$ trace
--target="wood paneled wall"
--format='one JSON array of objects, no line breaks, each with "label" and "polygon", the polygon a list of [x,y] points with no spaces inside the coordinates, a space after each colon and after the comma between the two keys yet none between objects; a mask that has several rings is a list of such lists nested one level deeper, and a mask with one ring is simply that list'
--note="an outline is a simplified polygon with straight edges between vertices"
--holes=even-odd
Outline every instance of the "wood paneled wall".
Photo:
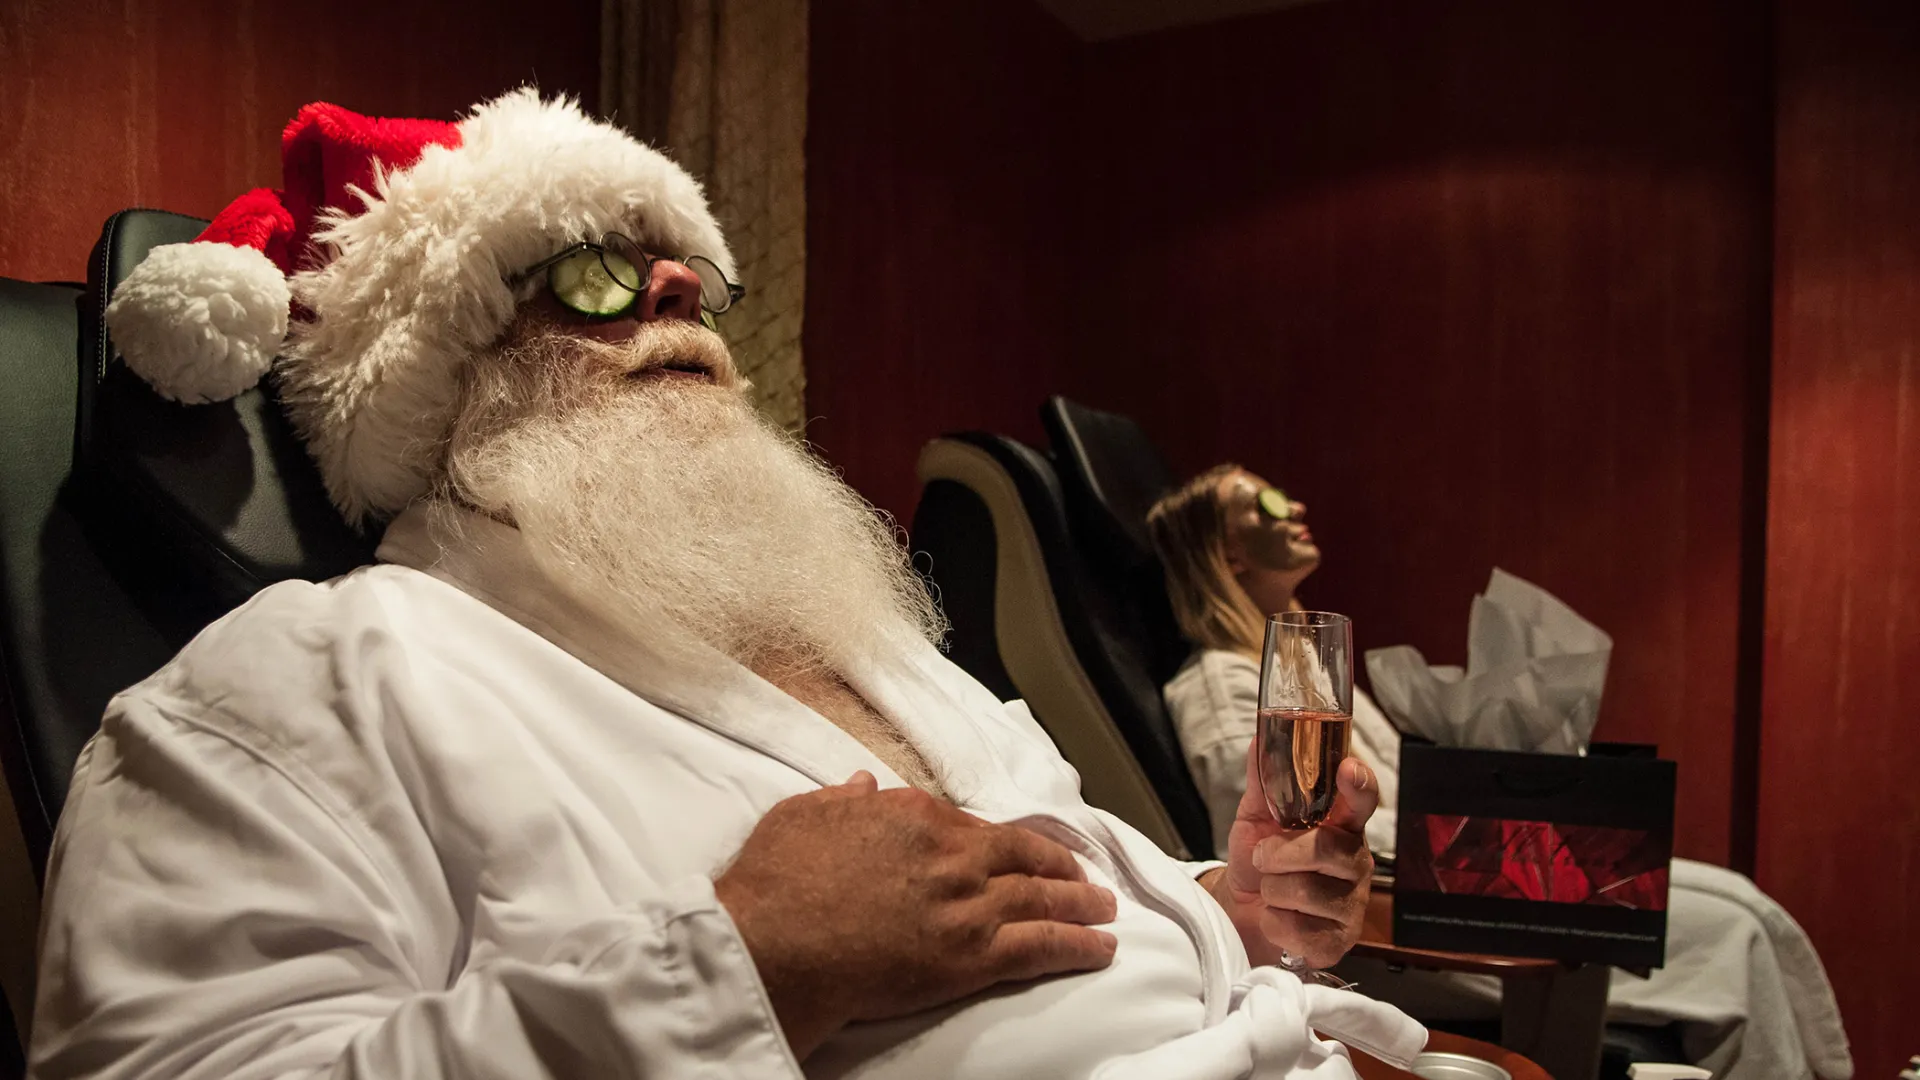
[{"label": "wood paneled wall", "polygon": [[804,334],[808,435],[865,496],[906,524],[917,501],[916,454],[929,438],[953,430],[989,429],[1037,441],[1039,403],[1058,386],[1072,349],[1065,312],[1086,254],[1069,248],[1069,215],[1079,195],[1071,179],[1078,42],[1026,0],[920,4],[875,0],[812,0],[808,154],[808,285]]},{"label": "wood paneled wall", "polygon": [[319,6],[244,0],[28,0],[0,4],[0,208],[0,275],[31,280],[82,280],[86,256],[107,215],[136,204],[208,217],[251,186],[280,186],[279,133],[301,104],[326,99],[367,114],[454,118],[469,105],[526,82],[592,99],[598,83],[598,3],[593,0],[556,0],[546,3],[348,0]]},{"label": "wood paneled wall", "polygon": [[1860,1077],[1891,1077],[1920,1047],[1920,983],[1912,964],[1920,952],[1920,175],[1920,7],[1872,0],[1780,0],[1771,464],[1757,880],[1801,921],[1819,949],[1840,1000]]},{"label": "wood paneled wall", "polygon": [[1137,417],[1188,471],[1238,459],[1305,501],[1326,561],[1302,593],[1310,603],[1353,613],[1360,647],[1413,643],[1434,662],[1464,662],[1468,604],[1495,564],[1540,583],[1616,638],[1599,737],[1655,743],[1681,766],[1676,846],[1683,855],[1724,863],[1728,857],[1742,536],[1743,446],[1758,415],[1748,399],[1766,362],[1769,143],[1765,12],[1746,3],[1562,5],[1513,0],[1348,0],[1095,49],[1086,93],[1095,128],[1086,190],[1089,266],[1073,383],[1084,396]]},{"label": "wood paneled wall", "polygon": [[[1745,4],[1540,5],[1509,0],[1421,5],[1361,0],[1120,45],[1098,56],[1088,93],[1098,101],[1126,95],[1140,107],[1104,113],[1099,221],[1124,222],[1147,238],[1103,259],[1085,313],[1082,360],[1114,373],[1101,397],[1139,418],[1192,468],[1238,459],[1285,485],[1309,504],[1327,560],[1307,599],[1354,614],[1363,648],[1411,642],[1436,662],[1463,662],[1467,604],[1496,564],[1545,586],[1617,637],[1600,737],[1658,743],[1682,768],[1677,847],[1684,855],[1724,862],[1728,854],[1745,429],[1750,385],[1765,363],[1768,129],[1763,15]],[[1161,318],[1110,320],[1108,310],[1158,312]]]}]

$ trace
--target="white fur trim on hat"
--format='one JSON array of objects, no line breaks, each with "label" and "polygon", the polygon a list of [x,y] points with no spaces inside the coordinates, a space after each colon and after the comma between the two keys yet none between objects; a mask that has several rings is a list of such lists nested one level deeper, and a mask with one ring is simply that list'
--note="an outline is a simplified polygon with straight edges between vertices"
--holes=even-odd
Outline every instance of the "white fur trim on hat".
[{"label": "white fur trim on hat", "polygon": [[444,439],[455,409],[461,371],[473,355],[499,340],[518,307],[507,279],[570,243],[618,230],[665,254],[708,256],[732,276],[732,259],[697,181],[671,160],[610,125],[591,119],[569,100],[544,101],[525,88],[477,107],[460,125],[460,146],[429,146],[412,167],[380,175],[362,210],[335,215],[314,236],[331,256],[323,266],[293,276],[294,294],[313,317],[296,322],[280,366],[279,391],[342,512],[354,523],[396,512],[429,490],[444,468]]},{"label": "white fur trim on hat", "polygon": [[290,290],[285,276],[261,250],[216,242],[195,242],[156,246],[115,289],[105,315],[112,341],[129,368],[167,398],[187,405],[229,399],[252,387],[270,367],[287,331]]}]

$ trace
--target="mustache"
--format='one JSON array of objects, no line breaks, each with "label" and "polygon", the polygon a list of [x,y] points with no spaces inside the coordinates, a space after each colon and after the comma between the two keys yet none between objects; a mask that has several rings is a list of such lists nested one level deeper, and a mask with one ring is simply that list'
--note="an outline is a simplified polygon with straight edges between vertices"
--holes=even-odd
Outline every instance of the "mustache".
[{"label": "mustache", "polygon": [[737,387],[743,383],[726,344],[718,334],[699,324],[676,319],[642,323],[631,337],[612,341],[583,336],[553,325],[544,329],[532,344],[551,348],[557,343],[570,350],[597,372],[623,377],[658,368],[670,367],[699,370],[709,376],[718,386]]},{"label": "mustache", "polygon": [[499,347],[491,362],[484,365],[475,381],[528,403],[538,400],[568,400],[583,392],[592,395],[607,392],[631,376],[651,370],[671,367],[703,373],[718,387],[743,391],[750,385],[739,373],[724,339],[704,326],[678,319],[640,323],[629,337],[609,340],[583,335],[578,328],[544,320],[528,322]]},{"label": "mustache", "polygon": [[[662,409],[716,392],[741,399],[750,385],[738,372],[725,340],[703,326],[676,319],[638,324],[628,338],[607,341],[582,335],[579,327],[524,315],[499,345],[467,367],[462,374],[460,418],[445,435],[447,461],[462,455],[473,443],[515,427],[550,419],[575,410],[620,401],[652,400]],[[680,385],[633,379],[634,374],[670,365],[698,369],[712,381],[709,385]]]}]

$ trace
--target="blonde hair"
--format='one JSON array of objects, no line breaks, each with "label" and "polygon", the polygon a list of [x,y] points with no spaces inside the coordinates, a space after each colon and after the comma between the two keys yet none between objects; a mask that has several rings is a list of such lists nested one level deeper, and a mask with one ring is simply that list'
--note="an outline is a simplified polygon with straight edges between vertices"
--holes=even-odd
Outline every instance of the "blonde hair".
[{"label": "blonde hair", "polygon": [[1182,632],[1200,647],[1258,656],[1265,632],[1265,618],[1237,580],[1228,561],[1226,508],[1221,498],[1221,487],[1230,476],[1243,470],[1231,462],[1213,467],[1156,501],[1147,514],[1148,534],[1163,566],[1170,605]]}]

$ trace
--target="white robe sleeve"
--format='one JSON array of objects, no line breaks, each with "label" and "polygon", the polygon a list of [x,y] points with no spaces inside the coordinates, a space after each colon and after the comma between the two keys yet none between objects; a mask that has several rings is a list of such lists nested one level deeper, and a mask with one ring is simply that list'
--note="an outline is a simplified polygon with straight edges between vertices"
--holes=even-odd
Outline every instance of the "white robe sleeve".
[{"label": "white robe sleeve", "polygon": [[1224,859],[1229,834],[1246,786],[1246,761],[1257,727],[1258,695],[1258,667],[1234,654],[1217,650],[1200,653],[1164,688],[1163,696],[1183,749],[1192,778],[1205,803],[1212,828],[1216,853]]},{"label": "white robe sleeve", "polygon": [[31,1067],[35,1077],[252,1078],[306,1077],[529,1078],[601,1075],[800,1077],[750,958],[706,878],[675,881],[637,903],[527,929],[551,943],[537,962],[499,959],[468,966],[459,925],[474,914],[451,910],[437,865],[404,865],[391,822],[369,824],[268,736],[236,719],[134,694],[118,698],[77,771],[49,874]]}]

